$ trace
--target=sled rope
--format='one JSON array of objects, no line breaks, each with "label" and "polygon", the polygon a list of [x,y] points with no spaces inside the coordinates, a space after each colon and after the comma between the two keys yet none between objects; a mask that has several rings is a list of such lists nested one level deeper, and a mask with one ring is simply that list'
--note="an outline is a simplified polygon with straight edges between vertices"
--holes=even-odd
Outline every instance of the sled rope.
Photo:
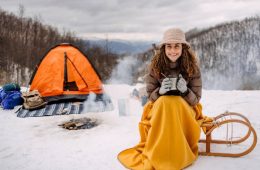
[{"label": "sled rope", "polygon": [[[227,122],[226,127],[226,141],[230,141],[227,143],[227,146],[231,146],[233,143],[233,122],[229,123],[231,124],[231,135],[229,135],[230,130],[229,129],[229,125]],[[223,117],[224,121],[229,120],[225,117]],[[229,115],[230,119],[232,119],[232,117],[233,116]],[[226,113],[228,113],[227,111]]]},{"label": "sled rope", "polygon": [[[229,124],[226,124],[226,141],[229,141],[230,143],[229,134]],[[228,119],[226,117],[222,117],[222,121],[226,121]],[[227,143],[227,146],[229,146],[229,143]]]}]

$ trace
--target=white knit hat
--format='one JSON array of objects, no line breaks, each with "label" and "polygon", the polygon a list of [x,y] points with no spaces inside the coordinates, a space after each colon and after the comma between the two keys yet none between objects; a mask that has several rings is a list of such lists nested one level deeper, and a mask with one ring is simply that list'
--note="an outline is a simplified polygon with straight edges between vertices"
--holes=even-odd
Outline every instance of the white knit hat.
[{"label": "white knit hat", "polygon": [[164,45],[162,44],[171,43],[179,43],[186,44],[189,48],[190,46],[190,44],[186,41],[185,34],[181,29],[177,28],[173,28],[166,30],[164,33],[162,41],[160,42],[160,46]]}]

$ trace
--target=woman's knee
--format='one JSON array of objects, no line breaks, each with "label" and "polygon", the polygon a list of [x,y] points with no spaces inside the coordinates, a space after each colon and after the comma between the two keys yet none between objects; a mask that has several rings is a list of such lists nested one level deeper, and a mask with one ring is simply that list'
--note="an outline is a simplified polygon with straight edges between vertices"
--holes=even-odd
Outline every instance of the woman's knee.
[{"label": "woman's knee", "polygon": [[183,102],[185,100],[180,96],[160,96],[155,102],[155,103],[159,103],[170,104]]}]

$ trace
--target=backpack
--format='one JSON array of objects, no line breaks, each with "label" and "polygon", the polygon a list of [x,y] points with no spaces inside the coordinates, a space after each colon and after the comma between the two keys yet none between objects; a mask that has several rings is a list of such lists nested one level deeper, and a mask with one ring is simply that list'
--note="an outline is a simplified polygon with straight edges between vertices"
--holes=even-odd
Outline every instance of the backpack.
[{"label": "backpack", "polygon": [[47,103],[42,97],[38,91],[39,90],[32,90],[34,91],[27,92],[23,92],[22,95],[23,100],[24,98],[23,108],[29,110],[33,110],[38,109],[44,107]]},{"label": "backpack", "polygon": [[[21,92],[17,91],[8,91],[7,93],[6,91],[4,97],[1,102],[1,107],[2,105],[3,109],[14,109],[15,106],[20,105],[23,103],[23,99],[21,97]],[[3,90],[2,93],[4,92]]]}]

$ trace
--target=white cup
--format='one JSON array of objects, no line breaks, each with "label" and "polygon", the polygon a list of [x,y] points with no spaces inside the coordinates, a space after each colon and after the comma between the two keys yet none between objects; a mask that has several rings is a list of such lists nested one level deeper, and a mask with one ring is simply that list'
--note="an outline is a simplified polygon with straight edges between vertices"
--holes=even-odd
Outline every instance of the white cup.
[{"label": "white cup", "polygon": [[177,78],[176,77],[174,78],[168,78],[172,81],[172,85],[170,90],[177,90],[176,86],[177,82]]}]

